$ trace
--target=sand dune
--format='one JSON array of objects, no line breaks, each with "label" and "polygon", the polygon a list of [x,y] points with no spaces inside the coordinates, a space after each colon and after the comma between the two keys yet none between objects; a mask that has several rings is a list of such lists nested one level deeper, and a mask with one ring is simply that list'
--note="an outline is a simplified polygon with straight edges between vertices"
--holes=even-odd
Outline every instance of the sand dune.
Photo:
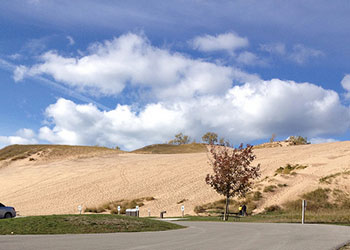
[{"label": "sand dune", "polygon": [[[77,206],[81,204],[86,207],[97,206],[109,201],[138,198],[150,196],[155,197],[154,201],[146,202],[140,211],[141,216],[146,216],[150,208],[152,216],[159,216],[160,211],[166,210],[168,216],[174,216],[181,215],[181,205],[178,201],[185,200],[185,214],[194,214],[193,210],[195,206],[223,198],[205,184],[204,178],[211,171],[211,167],[207,164],[207,153],[175,154],[141,154],[110,152],[94,156],[74,157],[63,156],[59,159],[38,159],[34,161],[24,159],[5,164],[0,169],[0,177],[1,189],[0,202],[15,206],[21,215],[78,213]],[[260,203],[257,211],[261,211],[263,207],[275,204],[280,204],[288,200],[295,199],[303,193],[314,190],[318,187],[338,188],[350,194],[350,182],[347,175],[340,175],[333,179],[331,184],[320,184],[319,179],[325,176],[350,170],[350,141],[343,142],[285,147],[255,149],[257,157],[255,163],[261,163],[262,176],[256,183],[256,187],[262,190],[265,185],[287,184],[287,187],[279,188],[273,193],[264,193],[264,198]],[[276,169],[288,163],[308,165],[307,168],[298,170],[295,176],[274,176]]]}]

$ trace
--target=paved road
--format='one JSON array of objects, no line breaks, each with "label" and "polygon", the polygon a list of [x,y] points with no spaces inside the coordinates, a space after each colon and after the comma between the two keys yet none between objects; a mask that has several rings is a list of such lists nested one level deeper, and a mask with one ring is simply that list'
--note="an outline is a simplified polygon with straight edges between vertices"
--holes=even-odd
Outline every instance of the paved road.
[{"label": "paved road", "polygon": [[99,234],[83,235],[36,235],[38,236],[26,235],[0,236],[0,249],[3,250],[37,250],[41,249],[64,250],[70,249],[79,250],[98,250],[127,249],[132,250],[149,249],[199,249],[203,250],[222,249],[231,249],[248,250],[257,249],[262,250],[266,249],[270,250],[279,249],[285,250],[294,249],[309,250],[335,249],[344,243],[350,240],[350,227],[326,225],[275,224],[235,223],[209,222],[177,222],[189,228],[173,231],[133,233]]}]

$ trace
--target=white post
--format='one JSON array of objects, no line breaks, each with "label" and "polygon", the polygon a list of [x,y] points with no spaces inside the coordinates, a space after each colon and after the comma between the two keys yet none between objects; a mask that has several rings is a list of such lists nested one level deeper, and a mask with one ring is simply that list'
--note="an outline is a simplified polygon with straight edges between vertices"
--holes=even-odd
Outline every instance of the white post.
[{"label": "white post", "polygon": [[306,204],[306,200],[302,200],[302,224],[306,223],[305,222],[305,216]]},{"label": "white post", "polygon": [[82,210],[82,205],[79,205],[78,208],[79,213],[81,214]]},{"label": "white post", "polygon": [[182,212],[182,217],[184,217],[184,209],[185,209],[183,204],[181,208]]},{"label": "white post", "polygon": [[120,214],[120,210],[121,210],[120,206],[117,207],[118,213],[119,216]]},{"label": "white post", "polygon": [[148,215],[150,218],[150,213],[151,213],[150,209],[148,209]]},{"label": "white post", "polygon": [[139,217],[139,206],[136,206],[137,214],[136,216]]}]

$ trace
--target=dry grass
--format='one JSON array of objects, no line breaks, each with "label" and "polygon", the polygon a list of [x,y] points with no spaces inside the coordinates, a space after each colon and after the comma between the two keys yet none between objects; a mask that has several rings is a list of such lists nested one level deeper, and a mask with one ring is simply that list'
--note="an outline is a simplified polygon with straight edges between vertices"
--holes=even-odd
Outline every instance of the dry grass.
[{"label": "dry grass", "polygon": [[285,167],[281,167],[279,168],[275,171],[275,175],[280,174],[286,174],[284,175],[291,174],[295,174],[294,170],[304,169],[308,167],[309,166],[296,164],[294,165],[288,163]]},{"label": "dry grass", "polygon": [[268,185],[270,186],[266,186],[263,191],[264,192],[276,192],[274,191],[278,188],[277,187],[276,185]]},{"label": "dry grass", "polygon": [[30,156],[47,157],[60,158],[60,157],[80,155],[99,152],[113,152],[117,151],[105,147],[89,146],[80,146],[58,145],[47,145],[44,144],[40,145],[14,145],[8,146],[0,150],[0,160],[9,160],[14,161],[24,159],[30,157],[31,161],[35,160]]},{"label": "dry grass", "polygon": [[325,184],[331,184],[334,179],[340,176],[343,176],[350,175],[350,170],[347,171],[339,172],[332,174],[326,176],[319,179],[319,182]]},{"label": "dry grass", "polygon": [[149,202],[155,200],[155,198],[153,197],[142,197],[144,198],[140,198],[131,200],[121,200],[109,202],[97,207],[87,207],[83,212],[98,213],[108,212],[112,214],[118,214],[118,207],[119,205],[121,209],[120,212],[121,214],[125,214],[127,208],[128,209],[134,208],[137,206],[141,207],[144,206],[144,202]]},{"label": "dry grass", "polygon": [[151,145],[132,151],[132,153],[153,154],[170,154],[191,153],[195,153],[206,152],[207,148],[205,144],[196,143],[192,143],[190,144],[175,145],[167,144],[157,144]]},{"label": "dry grass", "polygon": [[[247,214],[251,214],[253,210],[257,207],[257,205],[256,201],[261,199],[262,197],[261,193],[259,192],[253,192],[255,193],[251,193],[247,194],[245,198],[235,199],[230,199],[229,207],[229,211],[232,212],[239,212],[239,206],[245,204],[247,208]],[[202,205],[199,205],[194,208],[194,212],[197,214],[217,215],[222,213],[225,209],[226,201],[225,199],[220,199],[220,200]]]}]

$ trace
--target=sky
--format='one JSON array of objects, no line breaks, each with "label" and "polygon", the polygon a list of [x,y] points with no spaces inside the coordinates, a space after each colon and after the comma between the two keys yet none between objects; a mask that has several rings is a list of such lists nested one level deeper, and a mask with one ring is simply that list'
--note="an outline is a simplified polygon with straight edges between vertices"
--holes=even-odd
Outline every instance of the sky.
[{"label": "sky", "polygon": [[125,150],[133,150],[149,144],[165,143],[181,132],[200,143],[203,133],[214,132],[235,145],[242,143],[256,144],[268,141],[272,134],[276,134],[279,141],[293,135],[307,137],[311,143],[318,143],[349,140],[350,136],[350,1],[344,0],[263,1],[255,0],[217,1],[195,0],[133,0],[127,1],[55,0],[2,0],[0,7],[0,148],[12,144],[53,144],[117,146]]}]

